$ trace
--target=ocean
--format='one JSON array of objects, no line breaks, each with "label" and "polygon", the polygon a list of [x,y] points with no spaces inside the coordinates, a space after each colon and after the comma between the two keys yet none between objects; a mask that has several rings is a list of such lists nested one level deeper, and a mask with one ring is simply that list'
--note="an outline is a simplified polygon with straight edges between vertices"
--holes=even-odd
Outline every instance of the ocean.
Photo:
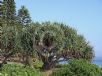
[{"label": "ocean", "polygon": [[102,58],[94,58],[93,63],[94,64],[99,65],[97,66],[102,67]]}]

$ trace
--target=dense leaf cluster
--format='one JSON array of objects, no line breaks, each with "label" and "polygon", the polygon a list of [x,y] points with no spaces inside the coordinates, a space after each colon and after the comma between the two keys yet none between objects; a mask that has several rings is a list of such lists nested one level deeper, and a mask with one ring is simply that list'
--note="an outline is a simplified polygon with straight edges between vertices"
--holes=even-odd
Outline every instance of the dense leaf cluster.
[{"label": "dense leaf cluster", "polygon": [[3,30],[2,31],[3,33],[1,37],[2,49],[3,53],[7,54],[5,55],[10,55],[6,53],[13,53],[11,54],[20,53],[25,57],[26,57],[26,62],[29,63],[29,59],[34,56],[36,55],[38,57],[43,61],[45,67],[45,65],[49,65],[45,68],[50,67],[52,67],[61,60],[59,59],[62,58],[64,59],[62,60],[67,60],[75,58],[77,59],[82,58],[89,60],[92,60],[93,56],[94,58],[94,53],[93,49],[85,39],[82,35],[78,35],[77,32],[77,31],[70,27],[63,24],[58,23],[54,23],[47,22],[40,24],[36,24],[36,23],[26,27],[22,27],[21,25],[9,26],[3,26]]},{"label": "dense leaf cluster", "polygon": [[7,64],[2,67],[2,71],[0,71],[1,75],[0,76],[42,76],[40,72],[33,68],[27,67],[24,68],[24,66],[16,64]]},{"label": "dense leaf cluster", "polygon": [[84,60],[73,60],[70,62],[68,63],[70,64],[64,65],[60,68],[59,68],[56,70],[54,70],[51,76],[101,76],[102,75],[102,71],[97,65],[91,64],[88,62]]}]

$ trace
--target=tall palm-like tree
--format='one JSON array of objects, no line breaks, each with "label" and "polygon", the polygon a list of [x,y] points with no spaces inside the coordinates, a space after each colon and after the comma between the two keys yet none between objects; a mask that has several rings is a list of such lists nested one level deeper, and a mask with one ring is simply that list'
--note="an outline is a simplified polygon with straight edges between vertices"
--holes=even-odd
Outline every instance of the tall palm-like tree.
[{"label": "tall palm-like tree", "polygon": [[47,23],[43,23],[42,26],[41,26],[38,28],[37,29],[35,32],[35,42],[34,49],[35,47],[39,56],[43,62],[44,63],[42,69],[49,69],[53,67],[58,60],[60,58],[57,56],[60,52],[61,50],[62,52],[63,46],[63,42],[64,38],[63,34],[64,35],[62,30],[58,24],[56,23],[52,23],[52,24],[49,22],[45,22]]},{"label": "tall palm-like tree", "polygon": [[13,55],[19,51],[20,47],[20,38],[19,33],[21,32],[19,27],[15,26],[3,26],[2,29],[1,44],[1,53],[4,58],[4,59],[1,64],[5,63],[6,60]]}]

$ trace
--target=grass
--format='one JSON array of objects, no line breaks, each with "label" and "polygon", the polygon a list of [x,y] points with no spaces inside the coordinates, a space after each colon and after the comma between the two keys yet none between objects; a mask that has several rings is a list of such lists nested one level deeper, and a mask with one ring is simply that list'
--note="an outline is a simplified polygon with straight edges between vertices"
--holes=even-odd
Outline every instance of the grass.
[{"label": "grass", "polygon": [[52,71],[54,69],[48,70],[41,73],[45,76],[50,76],[51,73],[52,75]]}]

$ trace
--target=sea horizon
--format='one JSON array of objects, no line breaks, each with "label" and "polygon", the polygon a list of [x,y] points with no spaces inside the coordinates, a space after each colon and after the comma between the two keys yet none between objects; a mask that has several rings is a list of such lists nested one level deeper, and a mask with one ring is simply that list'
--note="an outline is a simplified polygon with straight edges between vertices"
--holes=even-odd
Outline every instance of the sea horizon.
[{"label": "sea horizon", "polygon": [[96,57],[94,58],[92,63],[98,65],[100,67],[102,67],[102,57]]}]

